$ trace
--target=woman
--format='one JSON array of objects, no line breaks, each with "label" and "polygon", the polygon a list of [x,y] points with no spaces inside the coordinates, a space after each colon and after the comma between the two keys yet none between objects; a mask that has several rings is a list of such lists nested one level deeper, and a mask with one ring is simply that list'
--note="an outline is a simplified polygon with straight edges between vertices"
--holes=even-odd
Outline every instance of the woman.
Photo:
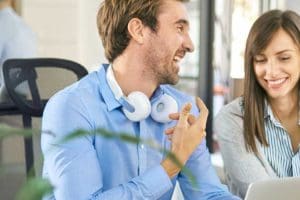
[{"label": "woman", "polygon": [[215,128],[219,141],[221,151],[224,161],[226,180],[232,192],[242,197],[244,197],[250,183],[260,180],[292,176],[300,176],[300,152],[299,148],[300,138],[300,109],[299,88],[300,66],[300,16],[292,11],[271,10],[265,13],[256,20],[251,29],[247,40],[245,54],[245,72],[244,95],[222,108],[216,118]]}]

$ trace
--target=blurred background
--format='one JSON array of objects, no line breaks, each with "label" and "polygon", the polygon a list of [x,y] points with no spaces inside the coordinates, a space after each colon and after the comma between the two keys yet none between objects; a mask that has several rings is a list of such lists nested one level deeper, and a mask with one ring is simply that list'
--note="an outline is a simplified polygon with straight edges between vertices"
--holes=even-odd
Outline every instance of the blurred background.
[{"label": "blurred background", "polygon": [[[181,79],[177,87],[181,90],[192,95],[200,96],[206,103],[210,111],[207,129],[207,144],[212,156],[213,162],[222,180],[222,160],[218,152],[218,145],[213,134],[213,118],[222,106],[243,93],[242,86],[244,74],[243,69],[243,57],[246,38],[250,27],[256,18],[265,11],[272,9],[290,9],[300,12],[300,1],[290,0],[191,0],[188,4],[191,26],[191,37],[195,44],[195,50],[193,54],[188,54],[182,63],[180,73]],[[106,61],[96,27],[96,16],[101,0],[15,0],[13,6],[16,11],[35,33],[37,38],[37,57],[52,57],[69,59],[82,64],[90,72],[99,68],[100,64]],[[23,139],[18,137],[10,137],[0,141],[0,200],[13,199],[16,193],[26,178],[24,163]],[[35,136],[34,141],[36,158],[40,157],[39,136]],[[38,129],[40,125],[40,119],[33,119],[34,127]],[[38,162],[35,167],[40,174],[42,164]],[[16,120],[22,121],[19,116],[11,116]],[[49,87],[52,81],[48,81]]]}]

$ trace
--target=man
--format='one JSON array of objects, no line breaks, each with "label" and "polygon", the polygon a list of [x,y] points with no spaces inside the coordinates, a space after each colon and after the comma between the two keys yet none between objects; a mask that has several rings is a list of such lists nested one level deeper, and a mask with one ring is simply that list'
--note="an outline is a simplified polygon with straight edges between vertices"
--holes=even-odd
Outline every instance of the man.
[{"label": "man", "polygon": [[[176,84],[179,79],[179,62],[184,56],[186,52],[192,52],[194,48],[188,32],[189,26],[186,9],[183,0],[133,0],[129,1],[107,0],[102,3],[98,15],[98,26],[107,58],[111,62],[109,66],[105,65],[98,71],[89,75],[77,83],[56,94],[49,102],[44,112],[43,121],[42,148],[44,155],[44,177],[48,177],[55,187],[54,194],[48,198],[58,199],[171,199],[176,180],[179,182],[185,199],[235,199],[219,181],[211,164],[205,141],[205,125],[208,112],[201,100],[197,99],[197,109],[193,98],[183,94],[166,84]],[[125,132],[135,137],[154,141],[164,148],[172,152],[183,165],[190,171],[196,179],[195,184],[191,183],[189,176],[181,172],[181,167],[161,152],[142,143],[134,144],[119,140],[106,138],[93,134],[94,129],[103,128],[116,133]],[[91,131],[91,134],[63,143],[58,143],[71,132],[79,128]],[[198,109],[202,112],[197,119],[193,116],[198,115]],[[179,114],[177,106],[182,109]],[[169,121],[169,117],[174,121]]]},{"label": "man", "polygon": [[[25,23],[15,12],[11,7],[14,0],[0,0],[0,25],[1,29],[0,34],[0,71],[1,69],[0,76],[0,102],[10,101],[4,84],[2,69],[2,66],[5,60],[12,58],[19,58],[32,57],[36,55],[36,39],[35,35],[29,27]],[[21,94],[27,94],[26,93],[24,86],[18,89]]]}]

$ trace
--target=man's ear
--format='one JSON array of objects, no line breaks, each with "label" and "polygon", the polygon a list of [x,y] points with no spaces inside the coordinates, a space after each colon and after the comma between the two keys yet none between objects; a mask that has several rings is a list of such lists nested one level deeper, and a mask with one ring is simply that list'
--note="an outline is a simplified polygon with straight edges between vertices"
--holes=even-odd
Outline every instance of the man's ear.
[{"label": "man's ear", "polygon": [[137,18],[133,18],[128,22],[127,29],[128,27],[128,31],[132,39],[136,41],[137,43],[142,44],[144,40],[144,32],[143,32],[145,27],[141,20]]}]

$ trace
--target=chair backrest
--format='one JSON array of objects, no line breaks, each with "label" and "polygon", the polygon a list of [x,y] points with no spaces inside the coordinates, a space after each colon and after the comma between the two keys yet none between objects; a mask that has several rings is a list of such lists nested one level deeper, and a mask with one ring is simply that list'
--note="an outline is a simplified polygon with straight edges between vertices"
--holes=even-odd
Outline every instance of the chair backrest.
[{"label": "chair backrest", "polygon": [[[29,59],[10,59],[6,61],[3,65],[3,74],[6,88],[9,95],[13,101],[22,112],[27,114],[31,116],[41,117],[46,103],[48,99],[42,98],[38,87],[37,80],[38,76],[37,71],[38,68],[62,68],[71,71],[75,73],[78,79],[84,76],[88,73],[86,69],[81,65],[75,62],[69,60],[54,58],[31,58]],[[53,81],[55,81],[55,77],[46,77],[50,79],[53,78]],[[29,95],[31,97],[29,100]]]},{"label": "chair backrest", "polygon": [[[13,102],[22,113],[24,128],[32,128],[32,117],[41,117],[46,104],[48,100],[54,93],[75,81],[70,81],[76,74],[75,80],[78,80],[87,74],[88,74],[87,70],[81,65],[75,62],[69,60],[54,58],[30,58],[28,59],[9,59],[4,62],[3,67],[3,76],[7,92]],[[26,168],[27,176],[34,176],[35,174],[33,164],[34,164],[33,141],[31,136],[24,138]],[[48,89],[54,87],[58,84],[58,88],[50,90]],[[44,93],[48,95],[40,95]],[[42,88],[38,86],[43,85]]]}]

